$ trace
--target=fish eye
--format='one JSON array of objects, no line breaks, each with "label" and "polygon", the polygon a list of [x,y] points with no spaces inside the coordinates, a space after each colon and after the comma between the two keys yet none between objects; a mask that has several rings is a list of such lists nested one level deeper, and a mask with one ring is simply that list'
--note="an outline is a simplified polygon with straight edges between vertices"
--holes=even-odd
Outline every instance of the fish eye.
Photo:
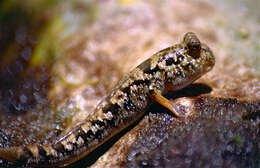
[{"label": "fish eye", "polygon": [[196,58],[200,57],[201,45],[200,41],[199,40],[195,34],[191,32],[185,34],[183,42],[184,42],[185,47],[188,51],[188,54],[195,58]]},{"label": "fish eye", "polygon": [[194,50],[200,50],[201,46],[199,42],[193,42],[193,44],[192,42],[189,48],[189,49]]}]

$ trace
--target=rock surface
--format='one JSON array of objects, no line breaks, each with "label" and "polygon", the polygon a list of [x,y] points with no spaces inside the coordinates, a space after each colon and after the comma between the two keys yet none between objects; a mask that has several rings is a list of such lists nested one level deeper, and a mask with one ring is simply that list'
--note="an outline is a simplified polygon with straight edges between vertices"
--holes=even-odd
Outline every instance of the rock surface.
[{"label": "rock surface", "polygon": [[[242,7],[232,9],[232,3],[227,3],[225,7],[231,7],[227,12],[218,2],[169,0],[146,2],[140,1],[107,1],[90,4],[77,4],[61,15],[62,21],[66,20],[75,26],[76,18],[83,13],[88,16],[80,19],[88,21],[77,25],[76,31],[70,34],[72,26],[57,32],[61,20],[51,20],[46,13],[43,18],[54,24],[41,31],[51,36],[55,43],[55,58],[46,66],[34,66],[34,62],[39,59],[40,48],[50,41],[42,37],[35,40],[26,33],[15,36],[18,47],[13,47],[18,54],[12,61],[1,58],[0,89],[0,147],[34,143],[41,144],[48,144],[54,142],[75,125],[89,116],[97,103],[106,95],[124,74],[157,51],[180,41],[184,33],[191,31],[195,32],[203,42],[207,43],[214,51],[216,58],[216,66],[212,71],[190,86],[180,91],[168,93],[167,97],[175,104],[180,113],[185,113],[189,116],[185,121],[175,118],[165,109],[156,104],[152,105],[148,111],[146,116],[105,148],[97,152],[91,162],[91,167],[191,167],[246,167],[259,167],[260,149],[260,100],[259,55],[259,30],[257,20],[251,13],[241,12]],[[90,166],[89,160],[82,160],[71,167],[78,167]],[[244,4],[243,8],[254,10],[250,5]],[[10,54],[9,50],[5,50],[6,55]],[[0,159],[0,163],[6,162]]]}]

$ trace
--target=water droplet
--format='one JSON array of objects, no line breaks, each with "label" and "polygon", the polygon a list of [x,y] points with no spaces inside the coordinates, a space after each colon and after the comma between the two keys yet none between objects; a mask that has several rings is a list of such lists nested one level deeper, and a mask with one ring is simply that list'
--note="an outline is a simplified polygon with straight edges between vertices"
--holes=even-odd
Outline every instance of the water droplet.
[{"label": "water droplet", "polygon": [[26,103],[27,101],[27,97],[25,95],[21,95],[20,97],[20,101],[23,103]]}]

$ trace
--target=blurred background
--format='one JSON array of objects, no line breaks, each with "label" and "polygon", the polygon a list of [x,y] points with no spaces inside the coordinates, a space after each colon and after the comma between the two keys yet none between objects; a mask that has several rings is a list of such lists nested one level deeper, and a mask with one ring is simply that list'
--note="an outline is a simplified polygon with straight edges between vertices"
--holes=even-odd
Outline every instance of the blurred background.
[{"label": "blurred background", "polygon": [[[53,142],[70,130],[73,126],[91,115],[95,106],[113,87],[123,75],[153,54],[161,49],[180,42],[184,34],[189,31],[195,32],[203,42],[211,47],[216,57],[216,65],[213,71],[201,80],[213,89],[210,96],[225,98],[231,98],[251,102],[259,102],[260,94],[260,14],[259,10],[260,0],[184,0],[110,0],[106,1],[102,0],[96,1],[85,0],[71,1],[47,0],[1,0],[0,6],[0,148],[16,145],[36,143],[41,144],[48,144]],[[260,156],[259,151],[254,157]]]}]

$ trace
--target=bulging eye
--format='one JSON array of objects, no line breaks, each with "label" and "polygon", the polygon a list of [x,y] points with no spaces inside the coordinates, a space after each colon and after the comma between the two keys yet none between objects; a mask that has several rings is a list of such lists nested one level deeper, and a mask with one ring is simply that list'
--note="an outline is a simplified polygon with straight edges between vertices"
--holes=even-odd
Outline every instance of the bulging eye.
[{"label": "bulging eye", "polygon": [[199,42],[195,42],[191,44],[190,49],[193,50],[200,50],[201,48],[201,46]]},{"label": "bulging eye", "polygon": [[184,42],[183,40],[186,49],[188,50],[188,54],[193,57],[196,58],[200,57],[201,45],[200,41],[199,40],[195,34],[191,32],[187,33],[186,34],[184,37]]}]

